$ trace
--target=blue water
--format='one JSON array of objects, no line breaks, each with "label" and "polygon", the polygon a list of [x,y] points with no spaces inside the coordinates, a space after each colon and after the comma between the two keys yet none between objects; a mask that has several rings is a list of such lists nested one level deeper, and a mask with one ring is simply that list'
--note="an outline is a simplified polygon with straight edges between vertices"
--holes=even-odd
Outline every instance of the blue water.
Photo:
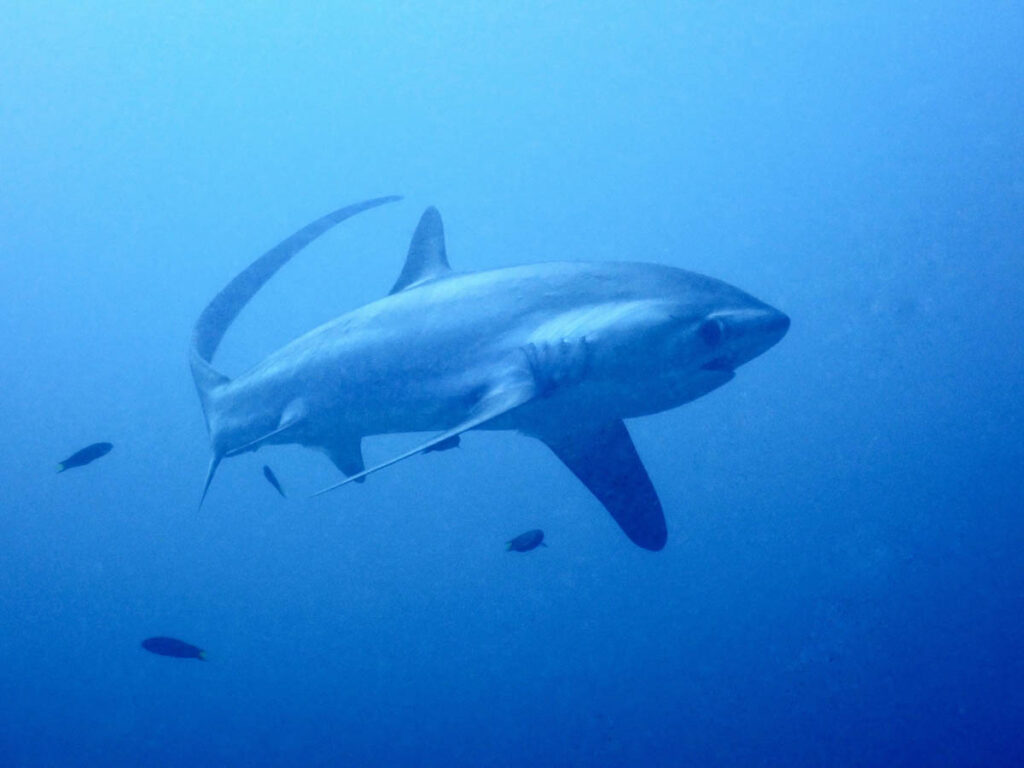
[{"label": "blue water", "polygon": [[[1014,766],[1024,757],[1024,311],[1024,5],[911,1],[902,3],[428,3],[270,4],[5,3],[0,62],[0,403],[5,425],[0,454],[0,766]],[[233,375],[317,324],[387,293],[400,270],[409,235],[426,204],[442,210],[452,266],[465,271],[560,259],[653,261],[703,272],[737,285],[792,316],[791,333],[723,388],[690,405],[629,424],[667,512],[669,545],[656,555],[633,546],[581,485],[540,444],[509,433],[469,433],[459,450],[419,457],[311,502],[307,494],[339,478],[320,453],[281,447],[225,462],[201,513],[195,509],[208,456],[206,433],[185,360],[190,328],[207,301],[250,260],[314,217],[352,201],[397,192],[406,201],[358,217],[315,244],[268,285],[230,331],[216,364]],[[207,650],[207,663],[150,656],[138,644],[150,635],[178,636]],[[55,476],[53,464],[85,444],[110,439],[115,451],[89,467]],[[539,526],[550,545],[524,555],[505,553],[504,541]],[[408,436],[367,440],[369,463],[410,446]],[[260,474],[267,462],[291,496],[283,502]]]}]

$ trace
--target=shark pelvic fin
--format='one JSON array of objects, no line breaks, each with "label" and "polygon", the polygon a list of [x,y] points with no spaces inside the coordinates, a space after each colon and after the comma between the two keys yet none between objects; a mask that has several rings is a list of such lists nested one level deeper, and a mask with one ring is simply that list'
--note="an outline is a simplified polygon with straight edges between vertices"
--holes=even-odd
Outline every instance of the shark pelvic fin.
[{"label": "shark pelvic fin", "polygon": [[374,466],[313,494],[319,496],[352,482],[356,482],[373,473],[418,454],[428,452],[442,445],[446,448],[451,447],[453,439],[462,433],[494,419],[528,402],[535,397],[536,389],[531,382],[523,381],[510,386],[495,389],[481,399],[470,418],[452,429],[442,433],[398,456]]},{"label": "shark pelvic fin", "polygon": [[431,206],[424,212],[412,237],[403,270],[390,292],[394,294],[432,280],[446,276],[452,271],[447,260],[442,219],[437,209]]},{"label": "shark pelvic fin", "polygon": [[459,447],[461,443],[461,439],[459,435],[456,435],[448,439],[439,443],[435,443],[428,448],[424,450],[424,453],[439,452],[454,449]]},{"label": "shark pelvic fin", "polygon": [[[361,449],[361,438],[336,439],[331,445],[325,446],[323,450],[338,469],[347,476],[354,476],[364,472],[365,466]],[[360,478],[357,482],[362,482],[364,478]]]},{"label": "shark pelvic fin", "polygon": [[624,423],[620,420],[602,426],[589,428],[567,435],[553,436],[545,435],[540,437],[606,508],[620,527],[633,542],[646,549],[656,551],[663,548],[667,539],[667,529],[660,501]]}]

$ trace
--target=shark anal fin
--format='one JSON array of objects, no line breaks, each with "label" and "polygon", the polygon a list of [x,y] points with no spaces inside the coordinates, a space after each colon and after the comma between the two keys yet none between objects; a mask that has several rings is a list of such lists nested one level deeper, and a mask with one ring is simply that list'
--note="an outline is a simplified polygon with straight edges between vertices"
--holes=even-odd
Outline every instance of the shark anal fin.
[{"label": "shark anal fin", "polygon": [[620,420],[602,426],[555,437],[546,435],[541,438],[606,508],[626,535],[638,546],[655,551],[663,548],[667,539],[666,525],[660,501],[624,423]]},{"label": "shark anal fin", "polygon": [[[361,439],[357,437],[352,439],[338,440],[331,445],[325,446],[323,450],[338,469],[348,477],[358,475],[364,471],[365,467],[361,449]],[[363,477],[355,482],[363,482]]]},{"label": "shark anal fin", "polygon": [[446,276],[451,272],[446,253],[443,225],[439,212],[432,206],[427,208],[422,216],[411,240],[403,270],[390,292],[394,294],[428,281]]},{"label": "shark anal fin", "polygon": [[356,482],[373,473],[418,454],[428,452],[442,445],[449,447],[452,440],[462,433],[494,419],[532,400],[537,392],[532,382],[522,380],[495,387],[481,399],[467,420],[455,427],[438,435],[408,451],[380,464],[374,466],[313,494],[318,496],[352,482]]}]

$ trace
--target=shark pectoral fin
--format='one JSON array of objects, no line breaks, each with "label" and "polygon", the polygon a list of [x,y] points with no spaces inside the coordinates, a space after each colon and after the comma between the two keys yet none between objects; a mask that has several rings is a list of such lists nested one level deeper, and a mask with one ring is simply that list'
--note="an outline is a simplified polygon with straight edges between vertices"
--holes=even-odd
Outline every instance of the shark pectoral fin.
[{"label": "shark pectoral fin", "polygon": [[361,472],[313,494],[318,496],[352,482],[357,482],[375,472],[418,454],[428,452],[441,446],[450,447],[453,439],[462,433],[479,426],[520,406],[534,398],[536,390],[531,382],[519,381],[492,390],[480,400],[471,417],[454,428],[442,433],[406,452],[389,460]]},{"label": "shark pectoral fin", "polygon": [[620,420],[599,427],[553,437],[546,435],[540,437],[607,509],[620,527],[634,543],[648,550],[661,550],[667,541],[666,525],[660,501],[624,423]]},{"label": "shark pectoral fin", "polygon": [[[361,474],[364,470],[365,466],[361,450],[361,438],[357,437],[353,439],[336,440],[333,444],[324,447],[324,451],[337,468],[348,477]],[[357,482],[362,482],[364,478],[360,478]]]}]

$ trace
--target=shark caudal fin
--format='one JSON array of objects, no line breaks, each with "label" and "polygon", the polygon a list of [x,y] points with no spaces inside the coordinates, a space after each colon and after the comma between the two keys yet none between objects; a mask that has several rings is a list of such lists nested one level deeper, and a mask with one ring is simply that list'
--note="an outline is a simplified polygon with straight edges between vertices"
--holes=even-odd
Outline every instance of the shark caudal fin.
[{"label": "shark caudal fin", "polygon": [[226,449],[217,445],[215,419],[217,407],[216,394],[231,381],[228,377],[215,370],[212,365],[213,358],[228,329],[244,307],[272,276],[304,247],[342,221],[366,210],[401,199],[397,196],[386,196],[350,205],[327,214],[299,230],[260,257],[234,278],[213,298],[200,315],[193,330],[190,353],[190,366],[214,449],[203,492],[204,498]]},{"label": "shark caudal fin", "polygon": [[211,484],[217,468],[223,457],[215,453],[212,457],[209,465],[207,475],[204,484],[199,503],[199,508],[201,508]]}]

